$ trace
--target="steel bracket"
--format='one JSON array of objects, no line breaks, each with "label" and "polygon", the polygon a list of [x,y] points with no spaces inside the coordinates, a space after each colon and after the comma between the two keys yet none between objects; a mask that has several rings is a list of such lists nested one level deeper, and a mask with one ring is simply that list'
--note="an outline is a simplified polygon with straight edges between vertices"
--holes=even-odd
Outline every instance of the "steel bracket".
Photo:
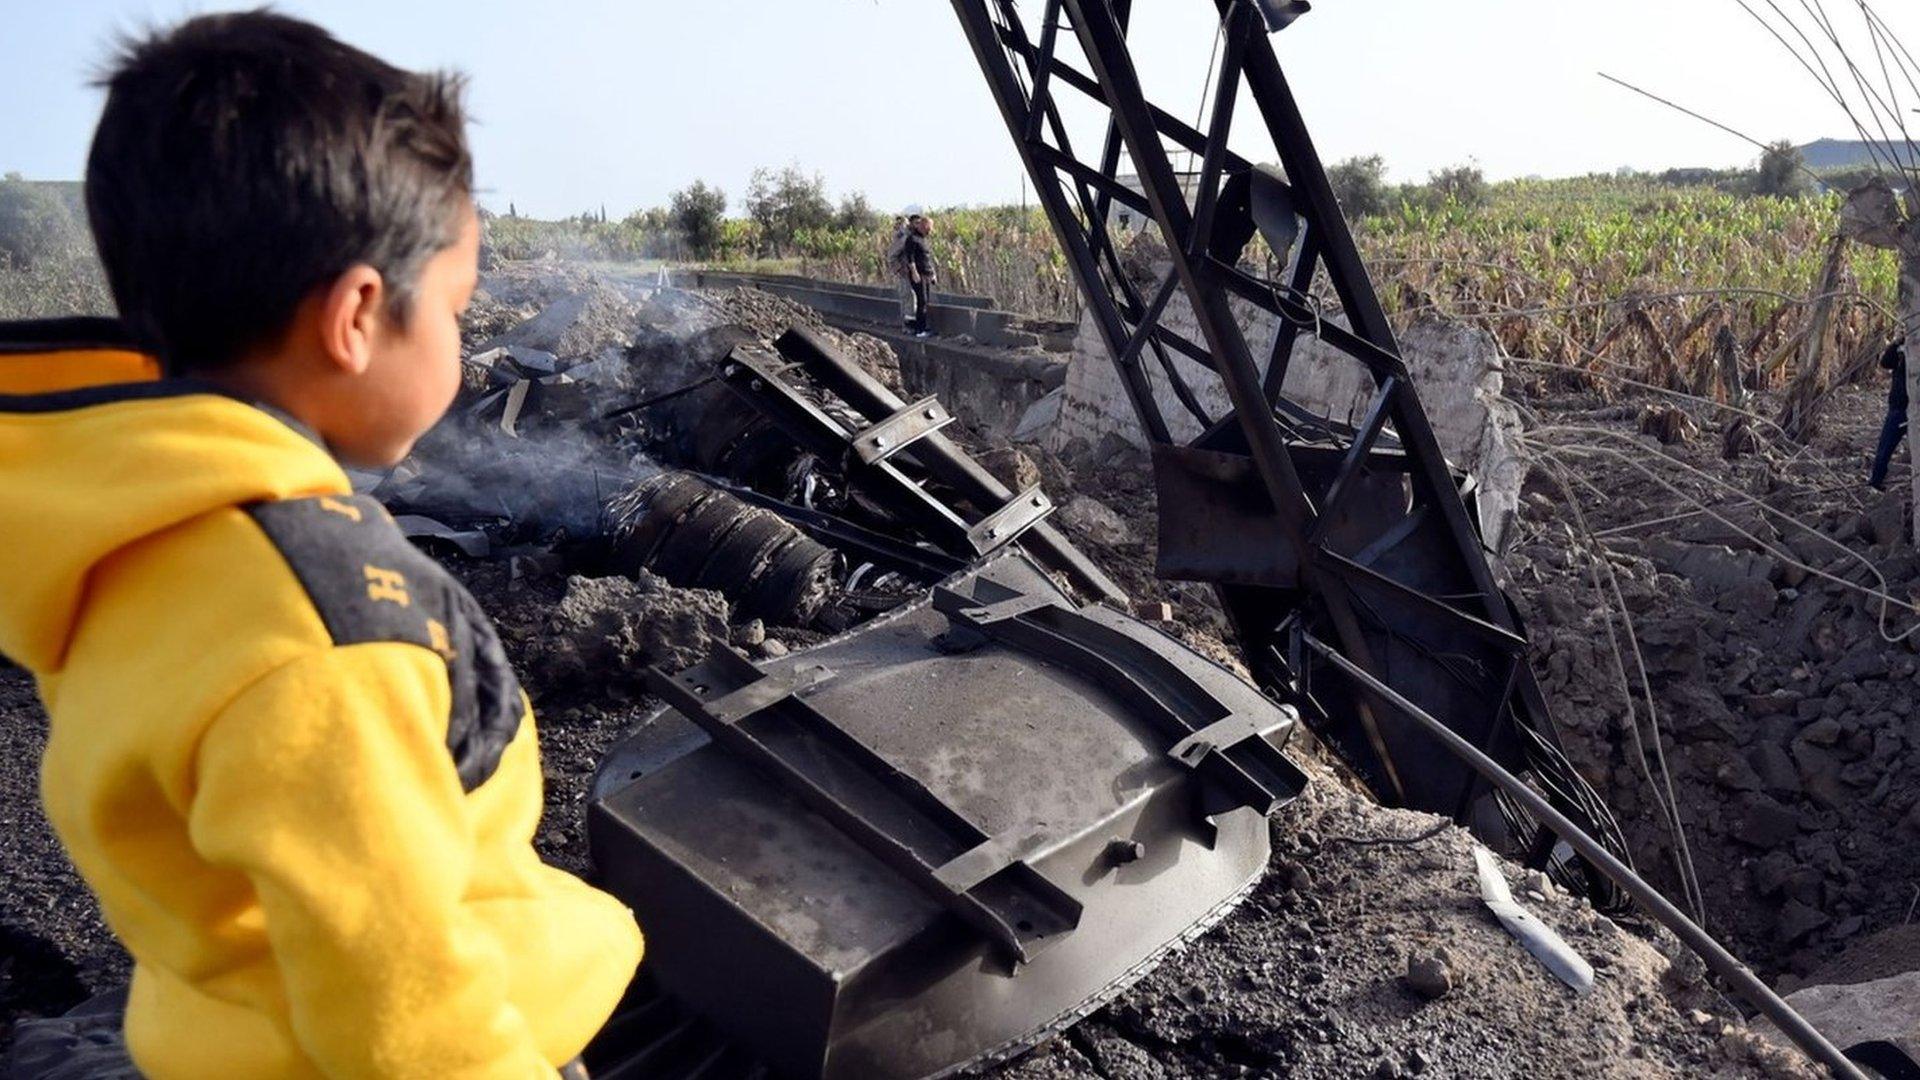
[{"label": "steel bracket", "polygon": [[719,723],[734,724],[830,679],[833,673],[829,668],[814,666],[766,673],[759,678],[708,702],[704,710]]},{"label": "steel bracket", "polygon": [[888,459],[925,436],[952,423],[954,418],[935,396],[928,396],[903,408],[856,434],[852,440],[853,449],[862,462],[871,465]]},{"label": "steel bracket", "polygon": [[1194,732],[1174,745],[1167,755],[1188,768],[1195,768],[1210,755],[1227,753],[1250,739],[1262,739],[1277,729],[1277,725],[1269,724],[1264,725],[1250,716],[1236,713],[1222,718]]},{"label": "steel bracket", "polygon": [[983,555],[993,552],[1013,541],[1037,524],[1055,509],[1053,502],[1037,485],[1024,490],[968,529],[967,539],[977,553]]}]

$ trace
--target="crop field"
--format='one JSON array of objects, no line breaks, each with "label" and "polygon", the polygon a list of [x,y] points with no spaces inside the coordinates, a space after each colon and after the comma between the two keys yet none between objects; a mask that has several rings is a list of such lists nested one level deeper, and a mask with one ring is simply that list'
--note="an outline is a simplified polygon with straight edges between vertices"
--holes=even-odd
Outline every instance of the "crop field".
[{"label": "crop field", "polygon": [[41,318],[72,314],[112,312],[112,301],[97,263],[90,258],[75,257],[34,263],[31,267],[16,267],[0,261],[0,319]]},{"label": "crop field", "polygon": [[[1895,330],[1896,269],[1891,254],[1854,245],[1841,249],[1834,287],[1821,289],[1839,210],[1838,195],[1793,198],[1735,195],[1708,186],[1680,187],[1648,179],[1593,177],[1562,180],[1521,180],[1492,185],[1484,203],[1404,199],[1392,210],[1355,221],[1355,232],[1389,312],[1405,321],[1431,314],[1470,321],[1490,329],[1510,354],[1555,365],[1567,376],[1586,383],[1603,374],[1694,392],[1709,391],[1727,341],[1750,389],[1777,387],[1794,374],[1823,295],[1833,300],[1825,362],[1843,374],[1877,352]],[[960,209],[937,213],[936,246],[950,289],[993,296],[1005,307],[1055,317],[1077,317],[1079,301],[1066,264],[1038,208]],[[854,239],[843,235],[798,259],[801,272],[843,280],[882,281],[883,228]]]},{"label": "crop field", "polygon": [[1841,247],[1832,285],[1823,287],[1840,205],[1837,196],[1791,199],[1731,195],[1708,188],[1680,188],[1612,179],[1516,182],[1499,186],[1485,207],[1406,208],[1361,222],[1360,239],[1391,309],[1407,319],[1426,312],[1467,319],[1491,329],[1510,354],[1700,392],[1712,385],[1715,360],[1728,344],[1750,388],[1772,388],[1792,374],[1822,297],[1832,298],[1830,353],[1842,372],[1875,355],[1895,328],[1896,270],[1892,254],[1853,245]]}]

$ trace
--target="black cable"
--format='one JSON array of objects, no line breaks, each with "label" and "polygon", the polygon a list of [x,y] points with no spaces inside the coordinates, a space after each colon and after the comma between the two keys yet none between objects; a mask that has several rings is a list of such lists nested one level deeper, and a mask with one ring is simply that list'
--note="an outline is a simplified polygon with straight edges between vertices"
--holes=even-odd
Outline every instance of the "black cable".
[{"label": "black cable", "polygon": [[1308,634],[1303,643],[1355,682],[1425,730],[1445,748],[1515,800],[1598,871],[1616,883],[1706,962],[1707,966],[1773,1022],[1796,1045],[1843,1080],[1866,1080],[1864,1073],[1808,1021],[1728,951],[1606,847],[1496,761],[1389,686],[1382,683],[1327,644]]},{"label": "black cable", "polygon": [[719,380],[720,375],[713,374],[692,383],[638,402],[612,410],[602,415],[601,419],[611,419],[649,408],[692,392]]},{"label": "black cable", "polygon": [[1442,819],[1428,830],[1412,836],[1395,836],[1367,838],[1344,836],[1329,837],[1323,844],[1323,848],[1338,844],[1362,847],[1391,845],[1398,846],[1409,846],[1416,845],[1437,836],[1455,823],[1448,819]]}]

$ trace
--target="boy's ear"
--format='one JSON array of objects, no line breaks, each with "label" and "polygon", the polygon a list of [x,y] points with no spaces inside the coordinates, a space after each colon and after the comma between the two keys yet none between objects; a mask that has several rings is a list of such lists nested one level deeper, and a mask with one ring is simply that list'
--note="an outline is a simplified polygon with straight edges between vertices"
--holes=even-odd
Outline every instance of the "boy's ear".
[{"label": "boy's ear", "polygon": [[342,273],[327,287],[320,304],[318,329],[322,351],[330,361],[347,374],[362,374],[371,362],[374,341],[386,302],[383,276],[368,264],[356,264]]}]

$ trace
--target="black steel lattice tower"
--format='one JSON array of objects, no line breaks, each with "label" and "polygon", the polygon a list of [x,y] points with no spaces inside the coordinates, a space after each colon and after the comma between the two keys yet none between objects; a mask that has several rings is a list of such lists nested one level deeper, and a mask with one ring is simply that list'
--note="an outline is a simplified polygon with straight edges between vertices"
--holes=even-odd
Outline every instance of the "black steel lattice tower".
[{"label": "black steel lattice tower", "polygon": [[[1552,838],[1396,710],[1376,689],[1389,686],[1539,786],[1561,810],[1624,855],[1618,828],[1598,798],[1567,762],[1525,653],[1526,638],[1489,565],[1476,517],[1473,484],[1446,461],[1268,37],[1307,8],[1296,0],[1218,0],[1219,70],[1204,131],[1148,100],[1127,44],[1132,0],[1045,0],[1030,27],[1015,0],[955,0],[953,5],[1074,273],[1152,453],[1161,514],[1161,575],[1214,583],[1250,668],[1265,688],[1294,702],[1383,801],[1446,813],[1565,875],[1579,872]],[[1286,373],[1301,335],[1314,336],[1364,371],[1375,391],[1359,424],[1330,422],[1286,398]],[[1116,206],[1151,220],[1166,248],[1164,273],[1143,280],[1114,223]],[[1057,93],[1075,94],[1102,110],[1106,135],[1092,155],[1075,150]],[[1279,168],[1261,166],[1227,148],[1238,111],[1262,123]],[[1155,391],[1156,382],[1205,430],[1197,439],[1177,442]],[[1234,309],[1248,305],[1277,317],[1270,341],[1252,342]],[[1215,378],[1231,409],[1214,417],[1193,380]],[[1168,325],[1174,297],[1183,297],[1200,340]],[[1279,270],[1263,274],[1249,257],[1259,236]],[[1586,891],[1612,904],[1612,885],[1586,874]],[[1175,171],[1176,153],[1198,156],[1198,176]]]}]

